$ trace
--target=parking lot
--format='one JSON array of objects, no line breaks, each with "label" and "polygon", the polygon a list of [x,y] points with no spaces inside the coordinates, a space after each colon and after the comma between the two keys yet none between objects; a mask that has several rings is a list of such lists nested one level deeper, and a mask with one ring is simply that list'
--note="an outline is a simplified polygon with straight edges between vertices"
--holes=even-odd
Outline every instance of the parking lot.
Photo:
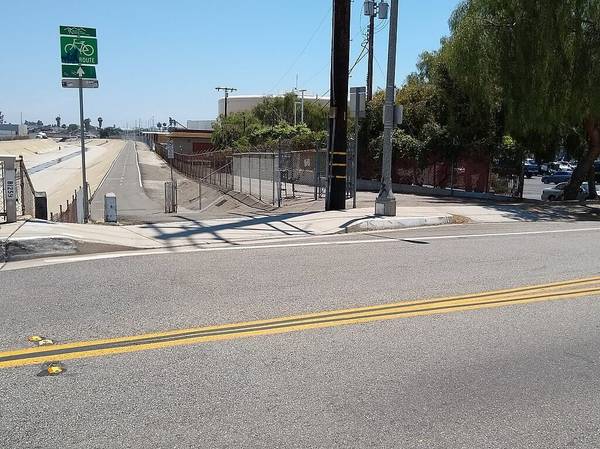
[{"label": "parking lot", "polygon": [[541,180],[541,176],[535,176],[530,179],[525,178],[524,183],[524,188],[523,195],[525,199],[531,199],[540,200],[543,189],[549,187],[553,186],[555,184],[543,184]]}]

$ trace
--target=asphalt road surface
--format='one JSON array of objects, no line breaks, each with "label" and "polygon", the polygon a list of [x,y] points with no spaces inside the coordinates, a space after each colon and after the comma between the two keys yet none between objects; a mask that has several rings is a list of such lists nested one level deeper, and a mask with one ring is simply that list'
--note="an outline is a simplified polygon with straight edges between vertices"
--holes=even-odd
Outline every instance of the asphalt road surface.
[{"label": "asphalt road surface", "polygon": [[117,197],[117,207],[119,219],[124,220],[162,214],[164,210],[164,205],[148,197],[143,189],[134,141],[126,141],[125,146],[116,159],[99,188],[95,192],[90,211],[93,221],[104,221],[104,194],[113,192]]},{"label": "asphalt road surface", "polygon": [[[502,225],[470,225],[295,240],[275,244],[171,254],[95,259],[10,271],[0,270],[0,342],[0,432],[3,448],[59,446],[63,448],[229,447],[542,448],[600,448],[600,264],[600,226],[596,223],[572,223],[522,223]],[[50,351],[66,370],[55,376],[47,376],[40,351]],[[35,348],[27,339],[34,334],[50,338],[58,345]],[[523,287],[537,287],[470,297],[464,295]],[[437,303],[405,303],[445,297]],[[557,286],[548,283],[581,280]]]}]

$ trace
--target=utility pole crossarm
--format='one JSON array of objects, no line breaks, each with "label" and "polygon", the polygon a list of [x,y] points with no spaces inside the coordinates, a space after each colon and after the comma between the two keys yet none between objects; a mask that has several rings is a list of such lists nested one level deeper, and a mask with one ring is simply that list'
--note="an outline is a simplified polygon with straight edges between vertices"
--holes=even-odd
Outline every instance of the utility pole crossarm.
[{"label": "utility pole crossarm", "polygon": [[228,87],[216,87],[215,90],[220,91],[224,91],[225,102],[224,109],[224,117],[227,118],[228,114],[228,101],[229,93],[237,91],[237,89],[236,88]]}]

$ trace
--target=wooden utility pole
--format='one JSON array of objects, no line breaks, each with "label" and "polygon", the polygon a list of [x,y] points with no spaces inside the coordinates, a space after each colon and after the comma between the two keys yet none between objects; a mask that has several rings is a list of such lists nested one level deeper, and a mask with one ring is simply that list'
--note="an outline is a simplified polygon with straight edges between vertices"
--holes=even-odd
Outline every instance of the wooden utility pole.
[{"label": "wooden utility pole", "polygon": [[345,209],[346,198],[347,154],[348,145],[347,130],[347,120],[349,72],[351,0],[333,0],[332,62],[331,67],[331,102],[328,150],[329,170],[329,186],[326,204],[326,210],[340,210]]}]

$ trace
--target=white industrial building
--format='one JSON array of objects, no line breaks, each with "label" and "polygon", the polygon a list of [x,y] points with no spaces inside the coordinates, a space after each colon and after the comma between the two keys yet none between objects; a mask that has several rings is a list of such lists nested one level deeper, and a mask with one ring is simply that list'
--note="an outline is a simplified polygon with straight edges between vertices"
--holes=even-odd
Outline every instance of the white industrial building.
[{"label": "white industrial building", "polygon": [[12,137],[17,136],[22,137],[26,137],[28,134],[28,129],[27,125],[9,124],[0,124],[0,137],[5,137],[7,136]]},{"label": "white industrial building", "polygon": [[187,123],[187,129],[191,130],[206,131],[212,131],[215,120],[188,120]]},{"label": "white industrial building", "polygon": [[[270,96],[264,95],[249,95],[245,96],[228,96],[228,114],[250,111],[262,102],[265,98],[283,98],[283,95]],[[320,106],[325,107],[329,106],[330,98],[326,97],[320,97],[312,95],[305,95],[304,100],[306,102],[317,102]],[[218,112],[219,116],[224,115],[225,111],[225,99],[224,97],[218,100]]]}]

